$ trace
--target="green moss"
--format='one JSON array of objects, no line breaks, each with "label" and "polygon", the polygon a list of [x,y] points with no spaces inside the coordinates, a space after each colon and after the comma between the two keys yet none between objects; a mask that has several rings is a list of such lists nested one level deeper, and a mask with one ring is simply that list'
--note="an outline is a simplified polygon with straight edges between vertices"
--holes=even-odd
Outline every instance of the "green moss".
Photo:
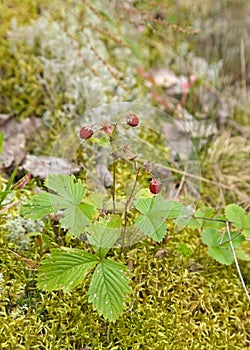
[{"label": "green moss", "polygon": [[0,20],[1,24],[0,31],[0,37],[5,36],[8,29],[10,29],[10,23],[13,18],[17,20],[19,24],[24,24],[29,22],[33,18],[37,17],[39,14],[39,5],[48,3],[48,0],[43,1],[35,0],[24,0],[20,2],[19,0],[4,0],[6,1],[1,1],[0,6]]},{"label": "green moss", "polygon": [[30,54],[25,46],[21,44],[13,52],[7,36],[7,32],[10,28],[10,24],[13,19],[20,25],[27,23],[39,15],[39,5],[41,5],[41,1],[25,0],[21,2],[16,0],[9,1],[1,2],[0,7],[0,20],[1,24],[0,35],[0,97],[1,113],[8,113],[19,116],[26,117],[35,114],[40,116],[44,109],[42,101],[43,93],[41,86],[37,79],[38,75],[42,73],[42,66],[38,59]]},{"label": "green moss", "polygon": [[36,58],[25,53],[25,47],[19,48],[18,52],[12,55],[11,55],[7,44],[1,47],[0,54],[0,69],[2,77],[0,84],[0,91],[2,103],[1,112],[23,117],[23,118],[34,115],[42,115],[45,109],[44,107],[43,98],[44,93],[40,84],[37,78],[42,72],[42,67],[40,62]]},{"label": "green moss", "polygon": [[[152,349],[152,343],[155,349],[205,349],[246,349],[250,344],[248,337],[250,329],[250,310],[234,267],[226,268],[214,262],[207,263],[206,249],[202,246],[194,252],[192,259],[178,254],[176,248],[180,242],[185,242],[193,251],[199,242],[199,237],[183,230],[167,242],[160,245],[153,245],[148,239],[134,247],[127,258],[133,260],[132,283],[133,292],[129,307],[115,324],[102,320],[88,303],[86,292],[89,283],[88,279],[69,295],[61,292],[40,293],[35,286],[34,272],[6,250],[1,251],[1,271],[4,281],[1,291],[2,302],[0,307],[1,317],[0,322],[2,342],[2,349],[25,349],[77,349],[88,346],[92,349]],[[165,259],[153,257],[160,247],[169,251]]]},{"label": "green moss", "polygon": [[[51,12],[56,20],[60,20],[63,12],[60,3],[48,0],[44,1],[36,0],[25,0],[21,2],[16,0],[10,0],[0,4],[0,22],[1,22],[0,35],[0,113],[8,113],[19,118],[25,118],[33,115],[42,116],[45,111],[49,110],[56,115],[62,108],[62,103],[73,103],[72,98],[68,96],[61,91],[55,94],[51,98],[51,91],[47,91],[46,84],[41,83],[44,76],[44,66],[41,58],[40,45],[40,38],[31,38],[32,43],[30,46],[27,39],[29,36],[26,30],[33,30],[27,26],[36,19],[43,16],[42,12]],[[70,2],[65,0],[64,5],[68,6]],[[49,58],[52,53],[47,52]],[[55,91],[57,86],[52,87]],[[18,36],[21,32],[23,35]],[[18,31],[15,30],[18,26]],[[8,34],[9,29],[11,34]]]}]

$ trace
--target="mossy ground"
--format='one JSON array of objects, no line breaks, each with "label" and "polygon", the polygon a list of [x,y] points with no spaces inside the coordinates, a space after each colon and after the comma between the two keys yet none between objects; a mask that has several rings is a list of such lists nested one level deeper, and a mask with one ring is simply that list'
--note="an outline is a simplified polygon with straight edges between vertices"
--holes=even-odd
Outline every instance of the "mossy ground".
[{"label": "mossy ground", "polygon": [[[10,242],[9,233],[4,226],[6,222],[18,217],[19,208],[12,207],[0,221],[0,274],[0,349],[48,349],[52,350],[71,349],[116,349],[121,350],[132,349],[186,350],[246,349],[250,348],[250,308],[234,266],[227,267],[220,265],[208,257],[206,248],[201,244],[198,232],[184,231],[175,233],[171,228],[169,232],[169,240],[160,244],[154,244],[149,240],[143,241],[124,253],[123,261],[130,266],[132,293],[126,310],[116,323],[110,323],[99,316],[88,303],[86,292],[89,281],[75,289],[70,295],[60,292],[46,293],[36,289],[36,269],[34,265],[41,257],[39,236],[31,238],[29,244],[23,249],[16,242]],[[45,111],[50,111],[51,117],[47,145],[41,139],[38,147],[45,154],[49,154],[50,142],[55,139],[67,121],[61,112],[62,104],[71,100],[60,93],[53,102],[38,78],[43,76],[43,66],[36,53],[30,53],[22,42],[13,53],[5,32],[10,28],[10,19],[16,16],[18,24],[26,24],[37,17],[47,3],[29,0],[21,1],[5,1],[0,3],[0,50],[0,101],[1,113],[9,113],[19,119],[33,115],[43,116]],[[237,202],[249,209],[249,143],[244,135],[244,128],[249,126],[249,114],[241,108],[232,119],[238,124],[236,129],[229,123],[227,130],[201,150],[202,175],[209,180],[225,184],[225,189],[208,182],[203,184],[200,203],[213,206],[218,210],[224,205],[230,202]],[[66,244],[63,235],[53,223],[46,223],[44,229],[45,249],[42,254],[55,244]],[[158,46],[162,49],[164,33],[148,33],[152,40],[159,40],[158,45],[152,45],[148,65],[158,59],[162,62],[161,50],[157,51]],[[241,263],[245,281],[250,285],[249,263]],[[190,249],[191,255],[182,254],[179,246],[184,243]],[[161,247],[167,252],[165,257],[154,257]],[[173,22],[182,16],[176,14],[177,10],[171,14]],[[174,42],[175,32],[171,32],[170,41]],[[34,190],[36,184],[32,181],[29,190]],[[119,252],[114,250],[114,258],[119,259]],[[188,22],[187,8],[184,20]],[[25,190],[25,196],[29,196],[30,192]],[[14,199],[20,200],[20,193]],[[164,1],[165,5],[172,2]],[[1,185],[5,181],[1,178]]]},{"label": "mossy ground", "polygon": [[[62,292],[44,293],[36,289],[35,272],[7,250],[1,250],[1,268],[5,282],[1,287],[1,333],[2,349],[80,349],[88,346],[92,349],[152,349],[152,344],[155,349],[244,349],[249,347],[250,310],[234,267],[226,268],[210,260],[201,246],[190,259],[177,253],[177,245],[186,241],[193,251],[199,243],[199,238],[190,236],[187,232],[180,232],[165,243],[154,245],[148,239],[137,245],[127,255],[125,260],[133,260],[131,272],[133,292],[126,311],[115,324],[104,321],[89,305],[85,291],[88,285],[88,281],[69,294],[63,294]],[[165,248],[168,254],[164,259],[154,257],[159,248]]]}]

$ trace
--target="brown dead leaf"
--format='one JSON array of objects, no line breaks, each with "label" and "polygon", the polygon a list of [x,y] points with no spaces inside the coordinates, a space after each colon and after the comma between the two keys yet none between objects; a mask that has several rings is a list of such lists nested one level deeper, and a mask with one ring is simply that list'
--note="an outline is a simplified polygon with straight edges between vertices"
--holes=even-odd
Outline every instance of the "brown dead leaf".
[{"label": "brown dead leaf", "polygon": [[160,248],[156,253],[154,257],[157,258],[164,258],[166,257],[168,253],[166,249],[162,248]]}]

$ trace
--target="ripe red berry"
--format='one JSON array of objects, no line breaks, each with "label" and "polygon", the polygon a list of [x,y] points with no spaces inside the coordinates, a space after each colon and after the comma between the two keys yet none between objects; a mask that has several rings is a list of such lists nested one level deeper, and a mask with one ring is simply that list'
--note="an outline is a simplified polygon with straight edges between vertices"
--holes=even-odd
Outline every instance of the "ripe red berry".
[{"label": "ripe red berry", "polygon": [[80,131],[80,138],[84,139],[88,139],[91,138],[94,133],[94,132],[91,126],[84,126]]},{"label": "ripe red berry", "polygon": [[150,182],[149,189],[152,194],[158,194],[161,190],[161,184],[160,180],[153,178]]},{"label": "ripe red berry", "polygon": [[139,117],[138,119],[137,115],[133,114],[129,114],[127,117],[127,124],[132,127],[135,127],[139,125]]}]

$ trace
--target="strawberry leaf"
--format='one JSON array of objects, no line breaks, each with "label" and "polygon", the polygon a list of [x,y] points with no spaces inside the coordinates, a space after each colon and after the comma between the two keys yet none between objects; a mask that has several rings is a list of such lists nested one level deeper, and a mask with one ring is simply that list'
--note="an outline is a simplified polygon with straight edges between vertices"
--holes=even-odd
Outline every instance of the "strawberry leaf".
[{"label": "strawberry leaf", "polygon": [[246,229],[242,230],[242,233],[245,237],[250,238],[250,228],[248,229]]},{"label": "strawberry leaf", "polygon": [[246,216],[245,214],[244,223],[244,229],[250,229],[250,211]]},{"label": "strawberry leaf", "polygon": [[[238,248],[242,243],[245,239],[243,235],[236,232],[231,232],[231,241],[233,245],[234,248]],[[230,244],[228,235],[224,235],[224,236],[220,243],[221,246],[230,248]]]},{"label": "strawberry leaf", "polygon": [[[196,229],[201,228],[203,223],[203,219],[200,219],[201,217],[205,216],[203,215],[204,213],[200,210],[202,209],[198,209],[194,214],[194,217],[190,217],[189,216],[185,218],[186,217],[181,217],[177,219],[177,223],[181,226],[185,227],[186,226],[191,229]],[[198,218],[195,217],[195,216],[199,217],[199,220]]]},{"label": "strawberry leaf", "polygon": [[225,211],[225,215],[227,220],[232,222],[233,225],[238,228],[241,229],[244,227],[245,216],[245,212],[243,208],[238,205],[234,204],[230,204],[226,206]]},{"label": "strawberry leaf", "polygon": [[87,235],[89,243],[93,246],[97,247],[98,248],[112,248],[120,236],[121,230],[121,221],[119,217],[114,216],[110,216],[109,215],[108,220],[102,219],[98,221],[100,222],[95,222],[88,225],[87,231]]},{"label": "strawberry leaf", "polygon": [[149,236],[152,236],[155,232],[161,228],[164,222],[167,218],[171,219],[177,217],[182,212],[184,207],[179,203],[174,201],[170,201],[164,200],[161,196],[157,196],[152,198],[140,198],[135,200],[135,208],[143,214],[139,216],[135,219],[135,225],[144,233]]},{"label": "strawberry leaf", "polygon": [[233,256],[232,252],[228,248],[220,247],[209,247],[208,250],[209,255],[220,263],[226,265],[230,265],[233,261]]},{"label": "strawberry leaf", "polygon": [[26,218],[33,219],[33,220],[40,219],[45,216],[55,211],[51,204],[50,194],[45,192],[46,193],[38,193],[33,196],[22,206],[22,210],[21,212]]},{"label": "strawberry leaf", "polygon": [[225,222],[222,220],[225,220],[225,217],[221,215],[217,215],[212,217],[213,220],[205,220],[204,218],[203,224],[203,228],[210,228],[219,229],[225,227]]},{"label": "strawberry leaf", "polygon": [[250,238],[250,214],[249,212],[246,216],[245,214],[244,223],[244,228],[242,232],[242,233],[245,237]]},{"label": "strawberry leaf", "polygon": [[149,235],[149,237],[153,239],[155,241],[159,243],[160,242],[161,242],[166,235],[167,231],[167,227],[165,223],[163,223],[161,227],[155,231],[152,235]]},{"label": "strawberry leaf", "polygon": [[64,251],[57,249],[52,250],[51,254],[42,261],[40,266],[38,270],[38,287],[43,290],[48,291],[58,290],[62,289],[66,292],[70,292],[73,288],[83,280],[88,271],[96,265],[98,261],[98,258],[87,253],[82,251],[83,250],[65,248]]},{"label": "strawberry leaf", "polygon": [[[66,208],[72,204],[80,204],[86,192],[80,179],[76,182],[75,176],[71,175],[72,176],[66,175],[49,175],[46,179],[44,184],[48,189],[53,191],[57,193],[57,195],[60,199],[59,206],[60,204],[60,209],[65,207]],[[54,203],[54,199],[57,197],[52,197],[52,206]],[[57,208],[57,203],[55,203],[55,207]]]},{"label": "strawberry leaf", "polygon": [[203,243],[210,247],[217,247],[219,246],[219,242],[221,238],[221,235],[219,231],[213,228],[205,228],[201,233],[201,239]]},{"label": "strawberry leaf", "polygon": [[103,314],[104,318],[114,322],[119,316],[125,308],[125,302],[130,291],[129,285],[129,281],[125,273],[127,271],[127,267],[120,263],[109,260],[102,260],[97,266],[93,274],[88,292],[89,298],[89,302],[93,303],[93,308],[97,310],[99,314]]},{"label": "strawberry leaf", "polygon": [[49,190],[54,192],[35,194],[23,207],[22,212],[26,217],[34,219],[39,219],[48,214],[54,212],[63,211],[63,216],[60,220],[63,228],[68,230],[68,236],[75,236],[79,237],[84,231],[84,226],[89,223],[97,212],[96,208],[93,205],[85,203],[81,203],[86,192],[81,181],[80,180],[76,181],[74,176],[64,175],[49,175],[45,181],[45,185]]}]

